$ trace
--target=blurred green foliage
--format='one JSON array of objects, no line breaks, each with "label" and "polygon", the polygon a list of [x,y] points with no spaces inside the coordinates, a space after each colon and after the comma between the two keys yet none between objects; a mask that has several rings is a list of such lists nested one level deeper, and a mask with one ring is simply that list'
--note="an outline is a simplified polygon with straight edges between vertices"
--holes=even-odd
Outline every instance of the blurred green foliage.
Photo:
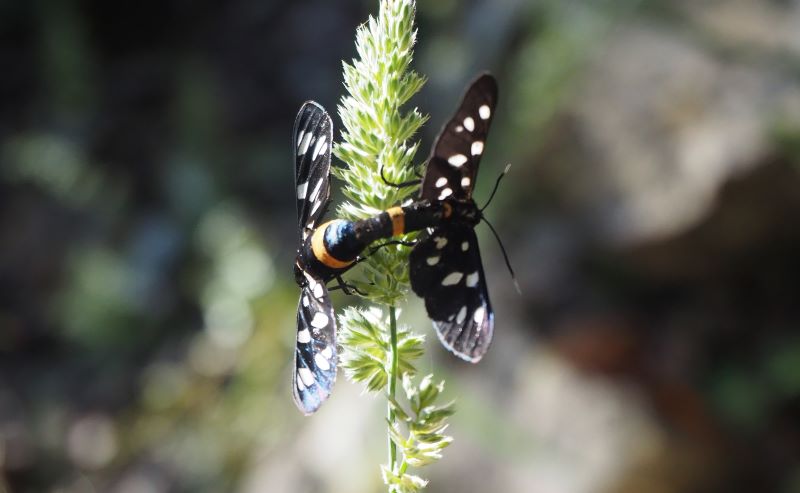
[{"label": "blurred green foliage", "polygon": [[[353,58],[352,33],[375,2],[148,2],[132,4],[38,0],[0,4],[0,492],[52,492],[373,491],[378,483],[367,475],[382,447],[383,422],[370,422],[369,402],[340,382],[329,410],[306,421],[294,410],[289,390],[297,292],[290,273],[296,232],[289,135],[296,108],[311,97],[332,109],[342,94],[340,61]],[[774,56],[753,56],[784,40],[776,34],[754,48],[759,33],[777,32],[798,13],[789,2],[715,2],[711,16],[700,2],[448,1],[420,2],[418,69],[430,82],[413,102],[432,117],[422,138],[428,143],[474,72],[489,68],[501,82],[501,101],[476,196],[485,197],[494,174],[513,161],[511,178],[487,213],[496,221],[523,281],[525,299],[512,298],[492,246],[484,252],[502,334],[489,360],[472,369],[437,356],[419,363],[422,372],[435,363],[448,378],[446,396],[463,395],[454,424],[459,438],[428,491],[467,490],[489,484],[521,492],[532,478],[560,487],[590,476],[575,459],[566,474],[556,463],[577,440],[585,457],[611,459],[593,436],[580,418],[602,416],[599,395],[578,389],[593,405],[552,407],[577,373],[599,385],[638,389],[634,405],[650,411],[660,435],[642,435],[638,447],[658,450],[642,468],[603,469],[604,478],[641,474],[651,491],[691,491],[678,478],[694,477],[694,491],[796,491],[800,480],[800,345],[798,341],[797,128],[791,103],[773,109],[757,100],[752,106],[766,112],[767,150],[758,156],[751,175],[741,170],[708,203],[704,217],[687,231],[614,249],[592,240],[591,225],[569,200],[569,180],[549,179],[544,167],[583,150],[587,174],[597,167],[602,154],[577,129],[576,95],[592,91],[589,64],[606,65],[605,40],[631,28],[704,51],[735,67],[725,76],[732,81],[742,65],[767,75],[770,92],[796,86],[797,48],[776,48]],[[549,364],[542,351],[555,352],[571,369],[537,401],[527,394]],[[631,322],[608,329],[602,323],[607,312]],[[597,428],[623,433],[626,424],[608,419]],[[658,134],[647,150],[658,152],[666,137]],[[674,466],[696,459],[695,469]],[[678,115],[689,120],[700,108]],[[690,128],[676,130],[689,141]]]}]

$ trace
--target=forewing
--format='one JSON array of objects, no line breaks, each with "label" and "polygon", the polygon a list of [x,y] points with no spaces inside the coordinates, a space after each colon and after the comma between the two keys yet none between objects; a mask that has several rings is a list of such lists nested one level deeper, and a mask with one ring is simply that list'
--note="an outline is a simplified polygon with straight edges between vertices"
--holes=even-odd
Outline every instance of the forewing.
[{"label": "forewing", "polygon": [[295,187],[297,203],[298,222],[301,242],[314,229],[323,215],[330,201],[330,176],[331,152],[333,125],[330,117],[321,105],[309,100],[300,108],[295,121],[293,132],[293,151],[295,159]]},{"label": "forewing", "polygon": [[435,229],[430,235],[415,246],[410,255],[410,280],[413,291],[425,300],[426,310],[443,345],[460,358],[474,363],[479,361],[488,349],[493,335],[494,317],[490,303],[477,240],[473,229],[465,225],[451,224]]},{"label": "forewing", "polygon": [[334,315],[327,288],[324,283],[305,273],[308,283],[302,290],[297,312],[297,334],[296,353],[293,377],[293,393],[295,402],[300,410],[306,415],[313,414],[331,393],[336,377],[337,352],[336,345],[336,327]]},{"label": "forewing", "polygon": [[485,143],[497,103],[498,92],[496,80],[489,74],[483,74],[470,85],[458,109],[452,119],[445,125],[437,138],[427,165],[427,169],[421,188],[421,198],[432,200],[443,200],[447,198],[466,199],[471,197]]}]

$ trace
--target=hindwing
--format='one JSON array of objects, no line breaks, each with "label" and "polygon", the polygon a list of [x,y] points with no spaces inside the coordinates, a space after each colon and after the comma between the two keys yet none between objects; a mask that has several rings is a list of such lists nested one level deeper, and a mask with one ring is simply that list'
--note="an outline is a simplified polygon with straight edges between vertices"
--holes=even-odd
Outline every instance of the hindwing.
[{"label": "hindwing", "polygon": [[293,377],[293,395],[298,408],[306,415],[313,414],[331,393],[336,377],[337,352],[336,343],[336,324],[332,305],[324,282],[304,272],[307,283],[302,289],[297,311],[297,329],[296,352]]},{"label": "hindwing", "polygon": [[476,235],[469,225],[453,223],[438,227],[416,245],[410,255],[410,279],[412,290],[425,300],[426,310],[443,345],[460,358],[474,363],[479,361],[487,351],[493,335],[494,317],[489,298]]}]

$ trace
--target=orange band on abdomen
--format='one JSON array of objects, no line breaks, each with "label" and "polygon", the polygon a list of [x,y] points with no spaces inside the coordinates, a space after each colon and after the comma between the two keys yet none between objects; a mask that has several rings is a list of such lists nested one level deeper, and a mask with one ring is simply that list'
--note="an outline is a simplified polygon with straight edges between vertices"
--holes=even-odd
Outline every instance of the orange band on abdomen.
[{"label": "orange band on abdomen", "polygon": [[404,233],[405,226],[404,213],[402,208],[398,206],[390,208],[386,211],[390,217],[392,222],[393,230],[392,236],[396,236],[400,235]]},{"label": "orange band on abdomen", "polygon": [[312,236],[311,243],[313,253],[316,259],[324,265],[334,269],[342,269],[351,265],[355,261],[342,261],[332,256],[328,251],[325,245],[324,240],[325,232],[330,224],[340,220],[332,220],[320,225],[314,232]]}]

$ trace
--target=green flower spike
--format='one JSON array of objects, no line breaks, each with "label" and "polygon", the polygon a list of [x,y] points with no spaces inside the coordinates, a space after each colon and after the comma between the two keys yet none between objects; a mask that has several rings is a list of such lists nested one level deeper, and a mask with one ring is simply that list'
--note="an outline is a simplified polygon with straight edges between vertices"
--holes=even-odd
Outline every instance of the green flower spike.
[{"label": "green flower spike", "polygon": [[[351,64],[344,63],[344,80],[348,95],[343,98],[338,109],[343,124],[342,141],[334,147],[334,154],[349,166],[332,170],[345,184],[343,191],[347,200],[339,207],[338,215],[349,220],[366,218],[410,199],[418,193],[414,187],[399,188],[386,185],[380,170],[390,183],[414,180],[414,161],[419,142],[409,142],[427,119],[416,109],[400,110],[422,86],[426,80],[410,69],[416,36],[414,26],[415,2],[411,0],[381,0],[378,19],[372,17],[357,30],[356,45],[358,56]],[[339,318],[340,365],[351,381],[363,383],[368,391],[386,394],[389,456],[387,465],[382,466],[382,477],[390,492],[403,493],[419,492],[428,482],[408,472],[408,467],[421,468],[441,458],[441,451],[453,441],[445,432],[445,419],[453,413],[453,404],[437,405],[445,382],[434,384],[430,374],[415,384],[413,362],[422,355],[424,338],[397,324],[397,304],[406,298],[408,291],[408,247],[388,246],[374,253],[363,264],[363,280],[351,281],[373,305],[370,309],[347,308]],[[401,402],[396,393],[398,380],[402,381],[405,397]],[[412,240],[414,235],[406,235],[402,240]]]}]

